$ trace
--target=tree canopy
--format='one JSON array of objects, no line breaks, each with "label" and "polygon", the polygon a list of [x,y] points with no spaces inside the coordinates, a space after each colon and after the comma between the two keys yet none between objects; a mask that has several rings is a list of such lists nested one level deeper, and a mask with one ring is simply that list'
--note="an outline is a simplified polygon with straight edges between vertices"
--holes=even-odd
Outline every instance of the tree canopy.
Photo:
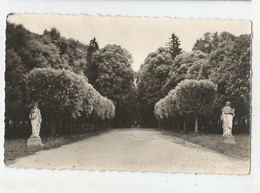
[{"label": "tree canopy", "polygon": [[207,80],[190,80],[186,79],[181,82],[172,90],[168,94],[168,95],[158,101],[155,105],[155,114],[158,119],[171,119],[178,115],[184,116],[191,115],[195,118],[195,132],[198,132],[198,115],[208,115],[213,112],[215,99],[217,92],[217,87],[211,81]]},{"label": "tree canopy", "polygon": [[53,122],[57,122],[57,120],[64,120],[68,119],[81,117],[84,119],[88,119],[91,115],[96,119],[104,120],[113,118],[115,114],[115,109],[114,104],[110,100],[105,97],[101,96],[87,81],[87,79],[83,76],[78,75],[68,70],[62,69],[57,70],[52,68],[35,68],[28,73],[25,77],[26,92],[27,94],[26,99],[28,107],[34,102],[38,102],[44,118],[52,121]]},{"label": "tree canopy", "polygon": [[159,48],[156,52],[150,53],[141,66],[138,77],[137,82],[138,95],[140,102],[140,112],[144,122],[148,123],[152,123],[153,117],[153,109],[156,102],[165,95],[162,91],[162,87],[166,82],[170,68],[173,62],[169,49],[165,48]]},{"label": "tree canopy", "polygon": [[166,44],[167,48],[169,48],[171,56],[172,56],[172,60],[174,60],[177,55],[181,54],[182,50],[180,47],[180,42],[178,37],[173,33],[171,36],[170,41]]},{"label": "tree canopy", "polygon": [[[221,34],[216,33],[212,34],[206,33],[203,38],[198,40],[195,44],[192,52],[188,53],[184,52],[176,57],[172,65],[165,84],[163,87],[164,93],[174,88],[178,109],[178,113],[185,115],[191,114],[195,112],[202,115],[214,109],[214,114],[215,120],[218,120],[220,115],[222,106],[224,105],[226,101],[232,101],[233,106],[236,110],[236,119],[240,119],[245,116],[248,122],[249,121],[250,107],[251,61],[251,39],[250,35],[246,35],[235,36],[226,32],[220,33]],[[194,81],[205,81],[203,80],[213,82],[217,87],[217,94],[215,102],[210,104],[211,107],[200,111],[193,109],[195,103],[201,106],[201,102],[193,100],[202,100],[201,96],[197,91],[201,92],[205,88],[201,88],[193,91],[192,88],[185,88],[181,95],[176,94],[179,88],[180,84],[183,88],[184,80],[188,86],[188,81],[192,81],[195,86]],[[157,102],[155,106],[155,113],[157,118],[167,117],[167,109],[165,106],[168,95]],[[202,103],[206,103],[207,93],[204,93],[205,98]],[[180,99],[184,100],[186,102],[180,103]],[[191,101],[186,101],[190,98]],[[201,87],[198,84],[197,87]],[[192,91],[190,94],[188,91]]]},{"label": "tree canopy", "polygon": [[130,124],[129,122],[133,121],[131,117],[133,113],[134,107],[132,107],[135,102],[134,73],[131,64],[133,61],[131,54],[120,46],[116,45],[106,45],[105,47],[100,49],[93,53],[91,62],[96,68],[96,78],[92,83],[95,88],[104,96],[106,96],[111,99],[114,103],[116,107],[116,122],[119,122],[124,121],[119,125]]},{"label": "tree canopy", "polygon": [[195,42],[191,52],[185,52],[180,47],[181,42],[174,32],[164,47],[160,47],[154,52],[149,53],[137,73],[132,70],[133,59],[131,54],[125,49],[118,45],[107,45],[100,47],[95,36],[87,45],[76,40],[63,37],[57,29],[44,30],[42,34],[31,33],[21,25],[12,24],[7,22],[6,35],[6,68],[5,77],[6,85],[5,89],[6,93],[6,120],[27,120],[30,102],[35,101],[39,102],[44,117],[48,119],[59,119],[63,117],[84,120],[105,121],[113,119],[114,126],[121,127],[128,127],[135,121],[141,121],[141,126],[156,126],[156,119],[171,121],[177,117],[181,119],[185,116],[205,115],[213,111],[214,115],[212,119],[217,124],[222,107],[228,99],[236,110],[236,119],[250,119],[251,90],[251,36],[246,34],[238,36],[226,32],[206,33]]},{"label": "tree canopy", "polygon": [[[171,89],[174,89],[177,85],[179,83],[186,78],[190,78],[197,79],[197,77],[195,76],[199,75],[203,76],[203,70],[205,62],[206,59],[208,55],[200,51],[189,52],[184,52],[176,57],[171,66],[170,65],[169,73],[164,84],[162,90],[163,88],[164,93],[168,93]],[[196,72],[197,70],[197,74],[193,74]],[[200,60],[199,64],[198,60]]]}]

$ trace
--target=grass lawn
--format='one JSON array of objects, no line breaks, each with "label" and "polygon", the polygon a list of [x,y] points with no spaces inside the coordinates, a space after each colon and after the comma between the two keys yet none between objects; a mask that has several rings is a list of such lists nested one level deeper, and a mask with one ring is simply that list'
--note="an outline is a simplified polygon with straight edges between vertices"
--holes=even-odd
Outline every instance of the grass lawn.
[{"label": "grass lawn", "polygon": [[237,144],[224,144],[223,139],[220,134],[194,134],[193,132],[187,133],[178,132],[174,131],[167,131],[166,130],[167,134],[178,137],[186,141],[191,143],[200,145],[201,146],[215,151],[228,156],[243,160],[249,160],[250,158],[250,138],[251,140],[250,134],[240,134],[234,135],[236,143]]},{"label": "grass lawn", "polygon": [[26,156],[31,155],[41,150],[46,150],[59,147],[66,144],[72,143],[78,141],[94,136],[96,136],[107,131],[101,130],[97,131],[90,131],[86,133],[80,134],[69,135],[63,136],[59,136],[54,138],[46,137],[41,137],[43,142],[44,146],[32,147],[27,147],[27,142],[28,138],[10,139],[5,140],[4,147],[5,152],[4,153],[4,161],[6,165],[11,164],[15,159]]}]

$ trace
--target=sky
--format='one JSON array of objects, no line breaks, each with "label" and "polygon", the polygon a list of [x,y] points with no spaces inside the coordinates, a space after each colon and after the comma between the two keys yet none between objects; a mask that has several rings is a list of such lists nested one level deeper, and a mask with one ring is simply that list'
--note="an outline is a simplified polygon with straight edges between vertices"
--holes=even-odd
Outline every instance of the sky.
[{"label": "sky", "polygon": [[117,44],[129,51],[132,55],[134,61],[132,65],[133,69],[137,71],[149,53],[156,51],[159,47],[163,47],[168,42],[171,35],[173,33],[178,36],[181,44],[181,48],[185,51],[190,52],[197,39],[202,38],[204,33],[209,32],[229,32],[235,35],[247,34],[251,33],[251,24],[249,21],[235,20],[222,20],[190,19],[179,19],[166,17],[162,18],[134,17],[116,17],[108,16],[68,15],[36,14],[12,14],[6,19],[10,22],[18,24],[23,24],[25,28],[35,33],[42,34],[45,29],[55,28],[59,30],[61,35],[67,38],[73,38],[83,43],[88,44],[91,39],[96,38],[100,48],[101,48],[108,44]]}]

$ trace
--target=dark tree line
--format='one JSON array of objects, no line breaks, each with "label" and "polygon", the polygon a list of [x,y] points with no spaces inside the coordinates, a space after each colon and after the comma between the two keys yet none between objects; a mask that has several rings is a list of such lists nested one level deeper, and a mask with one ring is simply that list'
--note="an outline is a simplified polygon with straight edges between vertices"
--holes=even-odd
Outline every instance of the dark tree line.
[{"label": "dark tree line", "polygon": [[[228,99],[236,110],[235,121],[242,127],[249,128],[250,117],[251,58],[251,35],[246,35],[235,36],[227,32],[217,33],[207,33],[201,38],[196,41],[191,52],[184,52],[180,47],[181,42],[176,35],[172,34],[165,46],[149,54],[137,73],[132,70],[131,64],[133,60],[131,54],[126,50],[118,45],[106,45],[101,49],[95,36],[87,45],[75,40],[62,37],[57,29],[46,30],[41,34],[36,34],[27,30],[21,25],[7,23],[6,36],[6,67],[5,78],[6,84],[5,89],[6,97],[5,102],[6,106],[5,117],[6,124],[11,123],[15,126],[28,121],[30,105],[29,101],[38,100],[30,94],[28,98],[29,76],[41,68],[45,73],[48,68],[48,74],[54,72],[58,73],[62,71],[70,77],[82,77],[88,88],[93,87],[96,98],[101,99],[96,101],[88,117],[81,108],[83,104],[75,103],[69,108],[70,116],[65,115],[58,118],[61,123],[63,116],[65,120],[72,119],[82,122],[91,120],[96,123],[107,119],[108,111],[99,109],[106,100],[111,101],[115,108],[115,115],[111,123],[115,127],[128,127],[138,120],[142,126],[158,127],[158,118],[165,124],[177,119],[182,120],[183,125],[184,116],[188,120],[194,120],[191,125],[195,124],[194,113],[186,113],[180,107],[180,102],[175,104],[171,97],[177,95],[176,91],[181,82],[189,80],[198,81],[203,80],[208,81],[216,86],[216,94],[211,113],[200,112],[202,122],[218,125],[220,109]],[[63,88],[66,84],[60,81],[60,85],[56,81],[55,88]],[[49,117],[47,110],[43,110],[45,118]],[[76,114],[72,113],[73,108],[79,109]],[[44,90],[39,90],[43,95]],[[191,92],[187,95],[193,96]],[[29,79],[33,82],[37,80]],[[55,77],[59,77],[56,73]]]},{"label": "dark tree line", "polygon": [[62,37],[57,29],[46,30],[41,34],[36,34],[29,31],[21,25],[17,25],[7,22],[6,35],[6,66],[5,79],[6,83],[5,90],[6,95],[5,104],[6,104],[5,119],[7,127],[10,123],[16,127],[28,121],[28,114],[31,107],[28,103],[28,99],[25,92],[27,85],[26,78],[31,71],[35,68],[45,69],[49,68],[57,70],[66,70],[84,78],[89,83],[103,96],[111,100],[115,106],[116,111],[116,115],[112,123],[115,126],[127,127],[132,124],[135,115],[136,107],[135,101],[136,99],[136,90],[134,84],[134,74],[131,66],[132,60],[131,54],[126,50],[117,45],[108,45],[101,49],[95,37],[88,44],[84,44],[76,40]]},{"label": "dark tree line", "polygon": [[[154,53],[149,54],[138,73],[138,96],[141,103],[141,120],[144,125],[157,126],[156,118],[151,112],[158,101],[163,98],[167,101],[167,94],[172,92],[181,82],[188,79],[197,80],[207,80],[213,83],[217,88],[216,100],[214,100],[213,112],[206,117],[206,122],[218,127],[219,119],[221,108],[228,99],[236,110],[235,122],[238,126],[248,130],[250,126],[250,110],[251,98],[250,94],[251,78],[251,36],[246,34],[245,35],[235,36],[227,32],[221,33],[205,33],[204,37],[196,41],[191,52],[180,52],[172,58],[171,50],[177,50],[176,47],[180,46],[180,43],[175,35],[171,35],[177,39],[177,42],[170,41],[170,47],[160,48]],[[158,111],[158,104],[155,110]],[[210,116],[210,121],[208,120]]]}]

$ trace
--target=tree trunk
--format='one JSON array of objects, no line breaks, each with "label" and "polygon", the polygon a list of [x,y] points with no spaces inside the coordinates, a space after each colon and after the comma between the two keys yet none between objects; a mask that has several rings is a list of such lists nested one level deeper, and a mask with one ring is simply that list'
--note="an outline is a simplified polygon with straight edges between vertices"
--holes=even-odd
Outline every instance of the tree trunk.
[{"label": "tree trunk", "polygon": [[196,114],[195,119],[195,133],[199,133],[198,126],[198,116]]},{"label": "tree trunk", "polygon": [[69,134],[71,135],[73,132],[73,119],[71,119],[70,122]]},{"label": "tree trunk", "polygon": [[251,129],[250,116],[247,115],[246,118],[246,123],[248,132],[251,133]]},{"label": "tree trunk", "polygon": [[81,127],[80,131],[82,134],[85,127],[84,121],[82,119],[81,121]]},{"label": "tree trunk", "polygon": [[9,129],[10,123],[9,119],[8,121],[7,119],[5,123],[5,128],[8,129]]},{"label": "tree trunk", "polygon": [[177,130],[180,131],[180,120],[177,120]]},{"label": "tree trunk", "polygon": [[54,121],[52,121],[51,124],[51,137],[55,137],[56,135],[56,129]]},{"label": "tree trunk", "polygon": [[187,129],[186,124],[186,120],[184,116],[183,125],[183,129],[186,133]]}]

